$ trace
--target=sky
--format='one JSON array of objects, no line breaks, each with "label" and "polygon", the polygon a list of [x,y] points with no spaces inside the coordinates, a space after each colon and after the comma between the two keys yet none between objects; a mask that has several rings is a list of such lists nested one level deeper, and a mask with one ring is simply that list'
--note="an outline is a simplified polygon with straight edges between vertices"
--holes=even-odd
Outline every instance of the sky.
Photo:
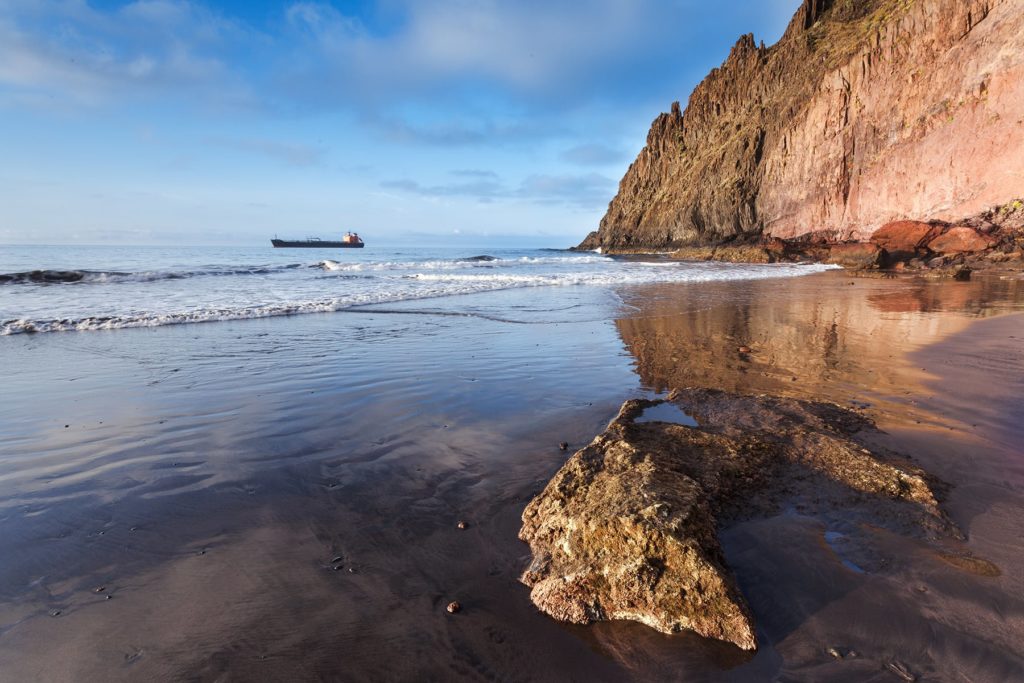
[{"label": "sky", "polygon": [[354,229],[369,243],[461,243],[567,247],[594,230],[655,117],[688,94],[744,32],[769,45],[778,39],[801,0],[504,0],[357,0],[274,2],[267,0],[0,0],[0,244],[265,244],[269,237],[333,236]]}]

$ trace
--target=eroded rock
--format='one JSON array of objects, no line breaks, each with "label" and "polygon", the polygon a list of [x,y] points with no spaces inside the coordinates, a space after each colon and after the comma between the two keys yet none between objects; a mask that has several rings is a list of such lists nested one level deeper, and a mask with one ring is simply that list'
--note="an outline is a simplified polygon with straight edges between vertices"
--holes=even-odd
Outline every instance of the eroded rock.
[{"label": "eroded rock", "polygon": [[832,264],[836,264],[851,268],[875,268],[881,265],[885,252],[877,244],[860,242],[850,242],[833,245],[830,249],[826,262]]},{"label": "eroded rock", "polygon": [[960,226],[951,228],[928,243],[928,248],[936,253],[943,254],[971,253],[984,251],[992,245],[993,240],[968,227]]},{"label": "eroded rock", "polygon": [[871,237],[871,242],[879,246],[896,259],[903,259],[912,257],[926,247],[930,241],[942,233],[942,227],[918,221],[903,220],[889,223],[877,230]]},{"label": "eroded rock", "polygon": [[750,612],[726,562],[717,537],[718,526],[738,519],[775,514],[781,506],[799,502],[807,511],[858,508],[868,522],[918,537],[960,536],[958,531],[939,508],[935,482],[918,468],[894,455],[869,451],[856,436],[874,429],[866,419],[833,405],[762,396],[743,396],[714,390],[692,389],[672,392],[668,400],[699,422],[699,428],[664,422],[637,422],[643,411],[664,401],[627,401],[603,434],[573,455],[524,511],[520,538],[530,544],[534,559],[520,579],[532,588],[531,599],[541,610],[559,620],[583,624],[601,620],[634,620],[666,633],[688,630],[750,650],[756,649],[755,626]]}]

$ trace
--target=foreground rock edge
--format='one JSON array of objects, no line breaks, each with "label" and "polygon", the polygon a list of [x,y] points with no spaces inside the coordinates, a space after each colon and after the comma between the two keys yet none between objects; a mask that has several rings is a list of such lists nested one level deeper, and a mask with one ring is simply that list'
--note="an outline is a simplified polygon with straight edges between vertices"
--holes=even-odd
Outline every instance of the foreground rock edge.
[{"label": "foreground rock edge", "polygon": [[[776,514],[780,497],[794,496],[794,482],[808,481],[817,499],[823,489],[830,492],[836,506],[845,507],[877,499],[881,504],[869,514],[895,523],[900,533],[926,538],[962,536],[938,506],[942,485],[911,463],[888,454],[871,452],[851,436],[874,427],[863,418],[837,406],[775,397],[738,395],[712,390],[690,389],[672,392],[668,400],[698,418],[699,428],[663,422],[637,423],[644,410],[665,401],[628,400],[602,434],[572,456],[524,511],[520,538],[530,545],[533,558],[520,580],[531,588],[531,599],[540,610],[561,621],[580,624],[606,620],[633,620],[665,633],[689,631],[754,651],[757,647],[756,628],[752,614],[726,562],[716,533],[723,521]],[[830,490],[814,483],[815,478],[835,484]]]}]

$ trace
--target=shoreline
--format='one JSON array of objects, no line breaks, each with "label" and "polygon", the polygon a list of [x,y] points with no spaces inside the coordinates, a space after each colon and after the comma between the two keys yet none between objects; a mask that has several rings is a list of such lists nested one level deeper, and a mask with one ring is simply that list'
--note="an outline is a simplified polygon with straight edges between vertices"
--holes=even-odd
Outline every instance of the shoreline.
[{"label": "shoreline", "polygon": [[[998,479],[1000,451],[971,447],[987,468],[962,464],[957,455],[990,429],[1014,429],[1015,423],[990,404],[975,430],[945,423],[966,406],[929,404],[931,362],[916,359],[936,337],[953,341],[970,362],[978,323],[1023,327],[1024,294],[1018,282],[979,278],[969,282],[889,280],[832,272],[784,280],[634,286],[616,291],[619,304],[594,290],[508,291],[439,302],[410,302],[355,316],[312,316],[13,340],[19,366],[36,372],[12,377],[10,390],[27,399],[4,408],[3,423],[24,425],[5,442],[36,453],[5,475],[7,548],[18,560],[0,573],[0,665],[12,674],[52,679],[295,675],[309,677],[467,678],[521,676],[543,681],[584,674],[594,680],[659,679],[686,670],[693,680],[760,680],[780,675],[858,680],[898,654],[911,669],[926,676],[979,636],[943,627],[932,655],[910,647],[926,638],[921,610],[945,609],[982,581],[973,621],[991,629],[993,600],[1013,606],[1020,577],[1005,569],[1020,553],[1012,543],[997,553],[1022,498]],[[998,578],[977,577],[882,538],[877,552],[892,563],[874,574],[854,575],[835,559],[812,519],[794,515],[731,527],[721,534],[722,546],[757,619],[762,648],[751,657],[690,634],[662,635],[642,625],[616,622],[568,627],[536,611],[518,578],[529,549],[516,539],[522,510],[566,460],[560,440],[578,449],[601,431],[625,399],[652,397],[682,383],[867,404],[857,408],[880,423],[890,446],[929,445],[921,465],[955,484],[948,509],[982,556],[1004,569]],[[996,644],[980,651],[976,681],[1014,673],[1021,660]],[[869,627],[886,600],[905,629],[883,644]],[[830,658],[824,648],[857,646],[863,655],[857,662]],[[1020,374],[984,371],[985,391]],[[863,619],[855,630],[840,614],[853,608]],[[927,601],[907,600],[916,585],[928,587]],[[452,598],[464,606],[457,616],[443,610]]]},{"label": "shoreline", "polygon": [[596,250],[609,255],[656,255],[684,261],[717,261],[735,263],[790,263],[815,262],[839,265],[852,270],[899,273],[910,272],[931,277],[950,277],[965,281],[975,272],[1021,277],[1020,265],[1024,260],[1024,201],[1018,199],[968,218],[952,222],[940,221],[898,220],[878,226],[867,239],[845,239],[834,231],[805,232],[796,236],[783,238],[767,234],[734,236],[730,239],[632,246],[632,235],[604,235],[593,233],[573,250],[579,251]]}]

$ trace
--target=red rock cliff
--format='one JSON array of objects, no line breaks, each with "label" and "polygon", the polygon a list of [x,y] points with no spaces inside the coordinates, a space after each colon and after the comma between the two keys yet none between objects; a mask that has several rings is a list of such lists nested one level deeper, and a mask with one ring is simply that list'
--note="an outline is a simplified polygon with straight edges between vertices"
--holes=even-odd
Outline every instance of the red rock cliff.
[{"label": "red rock cliff", "polygon": [[752,35],[742,36],[721,68],[713,70],[693,92],[684,113],[677,103],[654,121],[645,146],[627,172],[599,227],[580,247],[661,247],[720,242],[739,236],[765,235],[784,238],[825,231],[840,239],[865,239],[888,221],[904,219],[956,221],[1024,196],[1024,0],[805,0],[780,41],[769,49],[756,44]]}]

